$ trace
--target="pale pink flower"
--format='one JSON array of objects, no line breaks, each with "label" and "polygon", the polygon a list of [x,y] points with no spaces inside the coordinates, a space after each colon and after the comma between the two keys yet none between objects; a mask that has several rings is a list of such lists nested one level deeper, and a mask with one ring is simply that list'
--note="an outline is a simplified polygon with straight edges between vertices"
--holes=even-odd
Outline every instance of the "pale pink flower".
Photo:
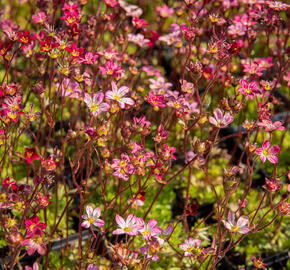
[{"label": "pale pink flower", "polygon": [[129,88],[125,86],[120,87],[119,89],[114,81],[113,80],[111,84],[112,90],[108,90],[106,93],[106,98],[109,99],[117,101],[122,109],[126,107],[125,106],[126,104],[130,105],[134,105],[135,103],[133,99],[125,97],[125,95],[129,92]]},{"label": "pale pink flower", "polygon": [[120,6],[125,10],[126,14],[126,16],[136,17],[140,17],[141,16],[143,12],[142,9],[135,5],[129,4],[125,1],[121,0],[118,0]]},{"label": "pale pink flower", "polygon": [[160,94],[163,93],[161,94],[165,93],[165,91],[169,90],[172,86],[172,84],[170,83],[166,83],[164,78],[162,77],[158,77],[156,81],[156,79],[149,79],[150,84],[149,86],[152,91],[160,92]]},{"label": "pale pink flower", "polygon": [[230,26],[229,25],[228,32],[231,35],[236,35],[241,36],[245,35],[247,28],[240,22],[236,22],[236,23]]},{"label": "pale pink flower", "polygon": [[87,93],[85,95],[84,101],[88,107],[90,111],[93,116],[97,116],[103,112],[105,112],[109,110],[110,109],[110,105],[104,102],[103,103],[104,98],[104,94],[102,92],[98,92],[92,95],[91,95]]},{"label": "pale pink flower", "polygon": [[25,270],[39,270],[39,266],[37,262],[34,262],[32,269],[30,266],[25,266]]},{"label": "pale pink flower", "polygon": [[240,84],[241,86],[242,87],[238,89],[238,93],[239,92],[247,96],[251,99],[253,99],[255,96],[256,95],[260,93],[258,87],[258,83],[256,81],[252,81],[248,83],[246,80],[241,80]]},{"label": "pale pink flower", "polygon": [[143,224],[143,228],[138,231],[142,234],[146,241],[148,241],[151,237],[155,237],[156,236],[162,232],[161,227],[160,229],[157,225],[157,220],[153,219],[150,219],[148,223],[146,225],[142,219]]},{"label": "pale pink flower", "polygon": [[142,227],[142,226],[138,220],[137,217],[132,214],[129,214],[125,221],[121,216],[117,214],[116,217],[116,223],[118,224],[119,228],[113,231],[112,234],[118,234],[116,235],[123,234],[127,234],[133,236],[138,234],[138,232]]},{"label": "pale pink flower", "polygon": [[234,117],[232,114],[228,113],[227,112],[224,116],[221,110],[217,108],[217,109],[214,110],[214,117],[210,116],[209,118],[209,122],[213,125],[219,128],[223,128],[230,124],[233,121]]},{"label": "pale pink flower", "polygon": [[261,161],[264,163],[267,159],[272,163],[274,164],[278,163],[278,159],[277,155],[280,151],[280,147],[278,146],[276,146],[270,147],[270,143],[269,141],[265,141],[262,145],[262,147],[255,150],[255,153],[259,156]]},{"label": "pale pink flower", "polygon": [[156,7],[156,9],[160,16],[164,18],[172,16],[174,12],[174,9],[173,8],[169,8],[168,6],[164,4],[165,5]]},{"label": "pale pink flower", "polygon": [[181,80],[179,81],[181,85],[181,90],[186,93],[193,94],[194,92],[194,84],[189,82],[185,80]]},{"label": "pale pink flower", "polygon": [[34,23],[39,24],[43,24],[45,21],[46,23],[47,17],[45,13],[46,12],[39,12],[39,13],[32,15],[32,21],[33,19]]},{"label": "pale pink flower", "polygon": [[251,231],[250,227],[248,225],[249,221],[249,217],[245,216],[240,216],[237,221],[236,223],[235,220],[235,213],[230,211],[228,215],[228,217],[227,221],[223,220],[222,221],[224,225],[229,231],[233,233],[237,233],[246,234]]},{"label": "pale pink flower", "polygon": [[78,61],[79,63],[83,63],[86,64],[91,65],[95,64],[98,57],[98,55],[96,54],[91,53],[93,52],[87,52],[84,56],[84,57],[79,59]]},{"label": "pale pink flower", "polygon": [[271,120],[263,119],[261,123],[260,121],[257,125],[261,127],[265,128],[266,131],[271,132],[277,130],[284,130],[285,128],[282,123],[283,122],[277,121],[273,123]]},{"label": "pale pink flower", "polygon": [[100,207],[93,209],[93,207],[89,205],[87,205],[86,209],[86,213],[88,214],[82,215],[82,217],[84,220],[81,225],[81,226],[85,228],[89,228],[92,224],[93,225],[97,227],[102,227],[106,224],[105,223],[103,220],[99,219],[100,215],[101,215],[101,211]]},{"label": "pale pink flower", "polygon": [[185,242],[179,245],[179,248],[183,250],[184,252],[184,256],[187,257],[199,255],[202,251],[200,247],[200,245],[202,241],[199,239],[194,239],[191,237],[189,237],[189,238],[185,240]]},{"label": "pale pink flower", "polygon": [[142,34],[139,33],[135,35],[133,34],[128,34],[128,41],[134,43],[139,46],[142,47],[147,44],[150,40],[145,38]]},{"label": "pale pink flower", "polygon": [[124,153],[121,154],[121,159],[113,159],[113,164],[110,166],[116,171],[112,174],[126,181],[129,179],[129,175],[133,174],[134,172],[134,166],[131,164],[130,159],[128,155]]}]

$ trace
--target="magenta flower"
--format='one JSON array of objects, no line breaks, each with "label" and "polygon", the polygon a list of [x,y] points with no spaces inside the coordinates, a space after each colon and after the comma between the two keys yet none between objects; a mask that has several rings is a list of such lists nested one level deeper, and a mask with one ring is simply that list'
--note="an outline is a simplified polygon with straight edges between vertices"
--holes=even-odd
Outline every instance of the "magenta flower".
[{"label": "magenta flower", "polygon": [[234,117],[232,114],[228,113],[227,112],[224,116],[221,110],[217,108],[217,109],[214,110],[214,117],[210,116],[209,118],[209,122],[213,125],[219,128],[223,128],[230,124],[233,121]]},{"label": "magenta flower", "polygon": [[125,86],[120,87],[119,89],[114,81],[112,81],[111,86],[112,88],[113,89],[106,92],[106,98],[109,99],[117,101],[120,105],[121,108],[124,109],[126,104],[130,105],[134,105],[134,103],[135,103],[133,99],[124,97],[129,91],[129,88]]},{"label": "magenta flower", "polygon": [[227,221],[223,220],[222,221],[224,225],[230,232],[235,233],[247,234],[250,230],[251,231],[250,227],[248,225],[249,221],[249,217],[245,216],[240,216],[237,221],[236,223],[235,220],[235,213],[234,213],[230,211],[228,215],[228,219]]},{"label": "magenta flower", "polygon": [[155,95],[151,92],[149,92],[148,95],[147,100],[151,105],[155,107],[155,106],[160,107],[166,107],[166,104],[164,102],[164,96],[162,95]]},{"label": "magenta flower", "polygon": [[41,230],[42,229],[36,228],[32,233],[28,234],[27,238],[23,241],[22,240],[21,245],[26,245],[28,246],[27,251],[28,255],[32,255],[37,251],[40,255],[44,255],[46,251],[46,246],[44,241],[43,240],[43,234]]},{"label": "magenta flower", "polygon": [[241,80],[240,85],[241,83],[241,88],[238,89],[238,93],[239,92],[247,96],[251,99],[252,99],[256,96],[255,95],[260,93],[258,89],[258,83],[255,81],[251,81],[249,84],[247,81],[243,80]]},{"label": "magenta flower", "polygon": [[137,235],[139,230],[142,228],[142,224],[140,224],[140,220],[138,220],[138,218],[132,214],[128,215],[126,221],[119,215],[117,213],[116,218],[116,223],[118,224],[119,228],[113,231],[112,234],[117,234],[115,235],[123,234],[127,234],[132,236]]},{"label": "magenta flower", "polygon": [[129,179],[129,175],[133,174],[134,172],[134,166],[131,164],[130,159],[128,155],[124,153],[121,154],[121,159],[113,159],[113,164],[110,166],[116,171],[112,174],[126,181]]},{"label": "magenta flower", "polygon": [[92,96],[86,93],[85,96],[84,101],[88,107],[93,116],[97,116],[103,112],[107,111],[110,109],[110,105],[104,102],[103,103],[104,95],[102,92],[99,92],[92,95]]},{"label": "magenta flower", "polygon": [[[158,235],[162,232],[161,227],[160,229],[157,225],[157,220],[153,219],[150,219],[148,223],[149,224],[143,224],[143,228],[138,231],[142,234],[146,241],[147,241],[152,237],[154,237]],[[143,223],[145,222],[142,219]]]},{"label": "magenta flower", "polygon": [[179,245],[179,248],[185,251],[184,256],[187,257],[193,256],[197,256],[201,254],[202,250],[200,247],[200,245],[202,241],[199,239],[194,239],[191,237],[189,237],[189,238],[185,240],[185,242]]},{"label": "magenta flower", "polygon": [[81,225],[81,226],[85,228],[89,228],[92,224],[93,225],[97,227],[103,227],[105,223],[103,220],[99,219],[99,218],[101,214],[101,209],[98,207],[94,209],[89,205],[87,205],[86,210],[87,215],[82,215],[82,217],[84,220]]},{"label": "magenta flower", "polygon": [[270,147],[270,143],[269,141],[265,141],[262,145],[262,147],[257,149],[256,149],[255,153],[259,156],[260,156],[260,160],[264,163],[266,160],[267,158],[271,163],[275,164],[278,163],[278,159],[277,155],[280,151],[280,147],[278,146],[276,146]]}]

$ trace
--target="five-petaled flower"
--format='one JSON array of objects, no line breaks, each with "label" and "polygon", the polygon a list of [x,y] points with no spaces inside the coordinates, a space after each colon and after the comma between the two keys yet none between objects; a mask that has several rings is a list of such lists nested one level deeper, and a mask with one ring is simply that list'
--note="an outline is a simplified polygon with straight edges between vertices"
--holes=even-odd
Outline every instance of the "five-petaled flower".
[{"label": "five-petaled flower", "polygon": [[82,227],[87,228],[88,228],[93,225],[97,227],[103,227],[105,223],[103,220],[99,219],[100,215],[101,215],[101,211],[100,207],[93,209],[93,207],[89,205],[87,205],[86,209],[86,213],[88,214],[82,215],[82,217],[84,220],[81,225]]},{"label": "five-petaled flower", "polygon": [[189,238],[185,240],[185,242],[179,245],[179,248],[183,250],[184,251],[184,255],[185,257],[198,256],[202,253],[202,248],[200,248],[200,245],[202,241],[199,239],[194,239],[191,237],[189,237]]},{"label": "five-petaled flower", "polygon": [[217,108],[217,109],[214,110],[214,117],[210,116],[209,118],[209,122],[213,125],[219,128],[223,128],[230,124],[233,121],[234,117],[232,114],[228,113],[227,112],[224,116],[221,110]]},{"label": "five-petaled flower", "polygon": [[228,215],[228,217],[227,221],[223,220],[222,221],[224,225],[229,231],[233,233],[237,233],[246,234],[251,231],[251,229],[248,225],[249,221],[249,217],[245,216],[240,216],[237,221],[236,223],[235,220],[235,213],[230,211]]},{"label": "five-petaled flower", "polygon": [[138,218],[132,214],[129,214],[125,221],[121,216],[117,214],[116,217],[116,223],[118,224],[119,228],[113,231],[113,234],[118,234],[116,235],[123,234],[127,234],[132,236],[137,235],[139,230],[143,227],[142,223],[141,223],[139,218]]},{"label": "five-petaled flower", "polygon": [[[162,232],[161,227],[160,229],[157,225],[157,220],[153,219],[150,219],[148,223],[146,225],[145,223],[143,224],[143,228],[138,231],[142,234],[146,241],[150,240],[151,237],[154,237],[158,235]],[[141,221],[144,222],[143,220]]]},{"label": "five-petaled flower", "polygon": [[129,88],[125,86],[118,88],[115,82],[113,80],[111,84],[112,90],[108,90],[106,93],[106,98],[109,99],[117,101],[121,108],[124,109],[126,104],[130,105],[134,105],[134,103],[135,103],[133,99],[125,97],[125,95],[129,92]]},{"label": "five-petaled flower", "polygon": [[265,141],[262,145],[262,147],[255,150],[255,153],[259,156],[261,161],[264,163],[267,159],[272,163],[274,164],[278,163],[278,159],[277,155],[280,151],[280,147],[278,146],[276,146],[270,147],[270,143],[269,141]]},{"label": "five-petaled flower", "polygon": [[101,92],[99,92],[92,95],[89,94],[85,94],[84,102],[85,102],[88,107],[90,111],[93,116],[97,116],[104,112],[108,111],[110,109],[110,105],[104,102],[103,103],[104,98],[104,94]]},{"label": "five-petaled flower", "polygon": [[247,96],[251,99],[253,99],[255,96],[256,95],[260,93],[258,87],[258,83],[256,81],[252,81],[248,83],[246,80],[241,80],[240,85],[241,83],[241,88],[238,89],[238,93],[239,92]]}]

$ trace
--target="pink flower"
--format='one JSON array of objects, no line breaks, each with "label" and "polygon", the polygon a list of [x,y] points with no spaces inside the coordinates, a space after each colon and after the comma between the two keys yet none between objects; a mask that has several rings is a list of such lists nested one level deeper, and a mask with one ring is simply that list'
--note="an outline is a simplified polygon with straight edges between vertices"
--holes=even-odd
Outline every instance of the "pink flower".
[{"label": "pink flower", "polygon": [[282,183],[279,183],[277,178],[273,178],[273,180],[272,181],[267,178],[265,178],[266,185],[263,186],[263,188],[264,188],[268,191],[272,193],[278,190],[282,187]]},{"label": "pink flower", "polygon": [[255,153],[259,156],[260,156],[260,160],[264,163],[266,160],[267,158],[271,163],[275,164],[278,163],[278,159],[277,155],[280,151],[280,150],[279,146],[276,146],[270,147],[270,143],[269,141],[265,141],[262,145],[262,148],[260,148],[256,149]]},{"label": "pink flower", "polygon": [[251,81],[249,84],[247,81],[243,80],[242,79],[240,83],[242,87],[238,89],[238,93],[239,92],[247,96],[251,99],[252,99],[256,96],[255,95],[260,93],[258,89],[258,83],[255,81]]},{"label": "pink flower", "polygon": [[187,257],[193,256],[197,256],[201,254],[202,250],[200,247],[200,245],[202,241],[199,239],[194,239],[191,237],[189,237],[189,238],[185,240],[185,242],[179,245],[179,248],[185,251],[184,256]]},{"label": "pink flower", "polygon": [[165,130],[163,125],[161,124],[160,124],[157,131],[157,135],[153,138],[154,141],[159,143],[163,140],[165,140],[169,137],[170,133],[170,132]]},{"label": "pink flower", "polygon": [[45,229],[46,228],[46,224],[41,222],[39,222],[39,218],[38,216],[34,216],[30,219],[27,219],[25,222],[26,229],[28,233],[30,233],[37,229],[37,228],[41,230]]},{"label": "pink flower", "polygon": [[121,159],[113,159],[113,164],[110,166],[116,171],[112,174],[126,181],[129,179],[129,175],[133,174],[134,172],[134,166],[131,164],[130,159],[128,155],[124,153],[121,154]]},{"label": "pink flower", "polygon": [[176,149],[175,147],[168,147],[168,145],[166,144],[164,144],[162,149],[161,150],[161,154],[164,160],[167,160],[172,159],[176,160],[176,158],[173,154],[175,153]]},{"label": "pink flower", "polygon": [[37,262],[34,262],[32,269],[30,266],[25,266],[25,270],[39,270],[39,266]]},{"label": "pink flower", "polygon": [[264,127],[266,131],[271,132],[277,130],[284,130],[285,128],[282,123],[283,122],[277,121],[273,123],[271,120],[263,119],[261,123],[260,121],[257,126]]},{"label": "pink flower", "polygon": [[125,86],[120,87],[119,89],[114,81],[112,81],[111,86],[112,88],[113,89],[106,92],[106,98],[109,99],[117,101],[122,109],[126,107],[125,106],[126,104],[130,105],[134,105],[134,103],[135,103],[133,99],[124,97],[129,91],[129,88]]},{"label": "pink flower", "polygon": [[127,234],[132,236],[137,235],[139,230],[142,228],[142,224],[140,224],[140,220],[135,216],[132,214],[128,215],[126,221],[119,215],[117,213],[116,218],[116,223],[118,224],[119,228],[113,231],[112,234],[118,234],[116,235],[123,234]]},{"label": "pink flower", "polygon": [[[143,228],[138,231],[142,234],[146,241],[148,241],[151,237],[155,237],[156,236],[162,232],[161,227],[160,229],[157,225],[157,220],[154,219],[150,219],[148,223],[149,224],[143,224]],[[144,222],[143,219],[142,221]]]},{"label": "pink flower", "polygon": [[123,71],[119,65],[112,61],[107,61],[105,65],[106,66],[100,66],[99,68],[102,74],[102,75],[106,75],[116,77],[122,77],[123,73],[124,75],[124,69]]},{"label": "pink flower", "polygon": [[33,19],[34,23],[39,24],[43,24],[45,21],[46,23],[47,17],[45,13],[46,12],[40,12],[36,14],[35,13],[32,17],[32,21]]},{"label": "pink flower", "polygon": [[87,52],[83,58],[81,59],[79,59],[79,63],[82,63],[90,65],[95,64],[98,57],[98,55],[96,54],[91,53],[93,52]]},{"label": "pink flower", "polygon": [[92,206],[88,205],[87,204],[86,211],[87,215],[82,215],[82,217],[84,220],[81,225],[81,226],[85,228],[89,228],[92,224],[93,225],[97,227],[102,227],[106,224],[105,223],[103,220],[99,219],[100,215],[101,215],[101,211],[100,207],[93,209]]},{"label": "pink flower", "polygon": [[164,18],[172,16],[174,12],[174,9],[173,8],[169,8],[168,6],[164,4],[163,6],[158,6],[156,9],[160,16]]},{"label": "pink flower", "polygon": [[79,48],[77,46],[74,42],[72,42],[71,47],[66,47],[65,50],[71,53],[72,58],[77,58],[81,57],[84,52],[85,49],[83,47]]},{"label": "pink flower", "polygon": [[134,17],[132,20],[133,25],[138,29],[142,28],[148,25],[147,24],[143,19],[141,19],[137,18],[139,17]]},{"label": "pink flower", "polygon": [[120,4],[118,2],[117,0],[105,0],[105,3],[107,6],[114,7]]},{"label": "pink flower", "polygon": [[151,105],[155,107],[156,106],[161,108],[162,107],[166,107],[166,104],[164,102],[164,96],[162,95],[155,95],[151,92],[149,92],[148,95],[147,100]]},{"label": "pink flower", "polygon": [[161,93],[163,93],[168,90],[172,87],[172,84],[170,83],[166,83],[164,78],[163,77],[159,77],[159,78],[156,79],[158,80],[153,79],[149,79],[150,85],[149,84],[150,89],[157,92],[158,90]]},{"label": "pink flower", "polygon": [[94,94],[92,96],[86,93],[85,96],[84,101],[88,107],[93,116],[97,116],[103,112],[105,112],[109,110],[110,109],[110,105],[104,102],[103,103],[104,95],[102,92],[98,92]]},{"label": "pink flower", "polygon": [[44,255],[46,251],[46,246],[43,240],[43,235],[42,231],[38,228],[29,234],[25,240],[21,242],[21,245],[27,245],[28,247],[27,251],[28,255],[32,255],[37,251],[40,255]]},{"label": "pink flower", "polygon": [[24,157],[25,157],[28,164],[30,164],[34,161],[32,160],[39,159],[40,157],[37,153],[34,147],[30,148],[25,148],[25,150]]},{"label": "pink flower", "polygon": [[249,217],[245,216],[240,216],[237,221],[236,223],[235,220],[235,213],[234,213],[230,211],[228,215],[228,219],[227,221],[223,220],[222,221],[224,225],[230,232],[235,233],[247,234],[250,230],[251,231],[250,227],[248,225],[249,221]]},{"label": "pink flower", "polygon": [[210,116],[209,118],[209,122],[213,125],[219,128],[223,128],[230,124],[233,121],[234,117],[232,114],[228,113],[227,112],[224,116],[221,110],[217,108],[217,109],[214,110],[214,117]]},{"label": "pink flower", "polygon": [[128,34],[128,41],[129,41],[136,44],[137,45],[141,47],[142,47],[148,43],[149,41],[149,39],[144,38],[144,35],[143,35],[139,33],[140,34],[133,35],[135,34]]}]

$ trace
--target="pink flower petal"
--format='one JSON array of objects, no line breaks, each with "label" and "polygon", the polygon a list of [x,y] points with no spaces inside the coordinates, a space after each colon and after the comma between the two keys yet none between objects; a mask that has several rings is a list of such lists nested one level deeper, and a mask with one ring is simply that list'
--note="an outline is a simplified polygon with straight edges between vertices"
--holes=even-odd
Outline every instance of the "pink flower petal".
[{"label": "pink flower petal", "polygon": [[237,221],[237,225],[238,227],[242,227],[248,224],[249,220],[250,219],[246,216],[241,216]]},{"label": "pink flower petal", "polygon": [[217,109],[214,110],[214,115],[217,121],[218,120],[222,120],[223,118],[223,114],[221,110],[217,108]]},{"label": "pink flower petal", "polygon": [[268,149],[270,146],[270,142],[269,141],[265,141],[262,145],[263,150],[264,149]]},{"label": "pink flower petal", "polygon": [[276,164],[278,163],[278,157],[274,155],[271,155],[267,156],[267,158],[271,163]]},{"label": "pink flower petal", "polygon": [[88,216],[92,216],[93,214],[93,210],[92,206],[88,205],[87,204],[86,211],[88,215]]},{"label": "pink flower petal", "polygon": [[126,225],[126,224],[124,220],[121,216],[117,214],[115,219],[117,224],[121,227],[125,227]]}]

